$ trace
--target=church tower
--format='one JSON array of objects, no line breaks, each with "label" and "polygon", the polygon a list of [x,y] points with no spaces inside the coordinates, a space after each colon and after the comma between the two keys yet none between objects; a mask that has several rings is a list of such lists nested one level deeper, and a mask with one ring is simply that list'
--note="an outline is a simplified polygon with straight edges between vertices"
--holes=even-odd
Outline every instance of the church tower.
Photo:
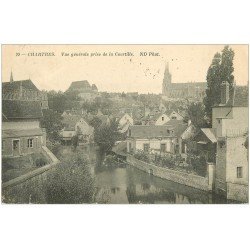
[{"label": "church tower", "polygon": [[164,77],[162,85],[162,93],[165,97],[167,95],[168,91],[168,86],[171,85],[172,77],[169,70],[169,64],[167,63],[165,67]]},{"label": "church tower", "polygon": [[11,83],[13,83],[13,76],[12,69],[11,69],[10,82]]}]

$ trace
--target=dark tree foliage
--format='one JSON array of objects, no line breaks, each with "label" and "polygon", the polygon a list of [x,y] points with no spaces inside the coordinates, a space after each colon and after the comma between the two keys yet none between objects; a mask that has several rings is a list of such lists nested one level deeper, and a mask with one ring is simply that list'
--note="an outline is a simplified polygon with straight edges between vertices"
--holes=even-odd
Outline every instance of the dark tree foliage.
[{"label": "dark tree foliage", "polygon": [[115,119],[111,119],[110,124],[100,126],[98,129],[95,129],[94,134],[94,139],[95,143],[99,146],[101,152],[105,153],[111,151],[112,148],[119,137],[118,127],[118,123]]},{"label": "dark tree foliage", "polygon": [[61,138],[59,138],[59,133],[63,127],[62,118],[61,114],[53,110],[49,109],[47,110],[43,110],[43,116],[41,120],[41,127],[46,129],[47,134],[48,138],[51,142],[57,141]]},{"label": "dark tree foliage", "polygon": [[52,174],[48,175],[45,187],[46,195],[46,199],[48,204],[72,204],[89,203],[93,202],[93,199],[95,190],[94,179],[91,175],[89,167],[87,162],[82,155],[78,154],[77,156],[69,157],[63,161],[59,165]]},{"label": "dark tree foliage", "polygon": [[234,52],[229,46],[225,46],[221,53],[217,53],[215,54],[211,64],[207,72],[207,86],[206,95],[204,99],[205,111],[208,118],[211,122],[212,116],[212,107],[220,102],[221,90],[221,85],[223,81],[227,81],[230,85],[230,88],[232,88],[234,80],[234,76],[232,75],[234,70],[233,66]]},{"label": "dark tree foliage", "polygon": [[95,130],[98,129],[102,122],[101,119],[96,116],[89,122],[89,125],[93,127]]},{"label": "dark tree foliage", "polygon": [[76,135],[72,137],[71,141],[72,145],[74,148],[75,150],[78,145],[78,135]]},{"label": "dark tree foliage", "polygon": [[204,103],[198,102],[196,103],[192,103],[188,106],[187,113],[187,117],[184,119],[189,120],[191,120],[192,124],[197,128],[202,128],[207,126],[206,120],[205,117],[205,108],[203,104]]}]

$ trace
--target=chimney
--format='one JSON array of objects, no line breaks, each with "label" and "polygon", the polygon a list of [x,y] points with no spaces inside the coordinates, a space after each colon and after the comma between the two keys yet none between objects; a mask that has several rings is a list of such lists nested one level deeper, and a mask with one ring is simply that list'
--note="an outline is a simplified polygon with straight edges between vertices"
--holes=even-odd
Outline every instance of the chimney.
[{"label": "chimney", "polygon": [[227,104],[227,103],[229,99],[229,83],[227,81],[223,81],[221,85],[221,100],[220,104],[224,105]]}]

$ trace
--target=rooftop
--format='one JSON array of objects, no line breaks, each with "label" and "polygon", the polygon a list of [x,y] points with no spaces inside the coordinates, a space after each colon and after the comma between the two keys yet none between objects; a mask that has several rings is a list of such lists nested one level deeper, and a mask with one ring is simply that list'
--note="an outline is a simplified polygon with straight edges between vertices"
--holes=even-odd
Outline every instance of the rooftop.
[{"label": "rooftop", "polygon": [[225,105],[221,104],[216,104],[215,107],[221,106],[232,107],[248,107],[248,86],[235,86],[230,90],[229,94],[229,98],[228,101]]},{"label": "rooftop", "polygon": [[183,122],[182,120],[169,120],[168,122],[163,125],[165,125],[172,126],[174,130],[174,134],[178,137],[182,137],[181,136],[187,128],[188,126],[188,124]]},{"label": "rooftop", "polygon": [[12,91],[19,90],[21,85],[24,89],[28,90],[39,91],[38,89],[33,82],[29,79],[28,80],[24,80],[9,82],[3,82],[2,85],[3,91]]},{"label": "rooftop", "polygon": [[3,100],[2,103],[2,112],[3,116],[5,119],[5,121],[11,119],[38,119],[42,117],[42,112],[40,104],[40,102],[36,101],[29,101],[11,100]]},{"label": "rooftop", "polygon": [[173,127],[171,126],[153,125],[132,125],[134,126],[130,126],[129,130],[131,131],[130,137],[139,138],[144,139],[142,138],[147,138],[166,137],[172,137],[176,136],[174,134]]},{"label": "rooftop", "polygon": [[18,130],[13,129],[5,130],[3,130],[2,134],[3,138],[11,138],[16,137],[18,138],[24,136],[38,136],[43,135],[43,132],[41,128],[37,128],[35,129]]}]

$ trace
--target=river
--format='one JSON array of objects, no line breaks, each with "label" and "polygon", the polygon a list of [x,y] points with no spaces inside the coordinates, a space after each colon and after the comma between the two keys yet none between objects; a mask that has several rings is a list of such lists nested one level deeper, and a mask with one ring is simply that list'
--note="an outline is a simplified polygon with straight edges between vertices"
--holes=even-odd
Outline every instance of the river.
[{"label": "river", "polygon": [[98,189],[97,198],[97,204],[100,198],[101,203],[120,204],[130,204],[128,203],[137,204],[198,204],[233,203],[224,198],[213,194],[189,187],[153,176],[127,164],[126,165],[117,163],[117,167],[102,168],[102,165],[96,159],[100,158],[98,153],[93,149],[88,149],[88,154],[92,156],[93,168],[94,166],[93,174],[95,175],[96,185]]}]

